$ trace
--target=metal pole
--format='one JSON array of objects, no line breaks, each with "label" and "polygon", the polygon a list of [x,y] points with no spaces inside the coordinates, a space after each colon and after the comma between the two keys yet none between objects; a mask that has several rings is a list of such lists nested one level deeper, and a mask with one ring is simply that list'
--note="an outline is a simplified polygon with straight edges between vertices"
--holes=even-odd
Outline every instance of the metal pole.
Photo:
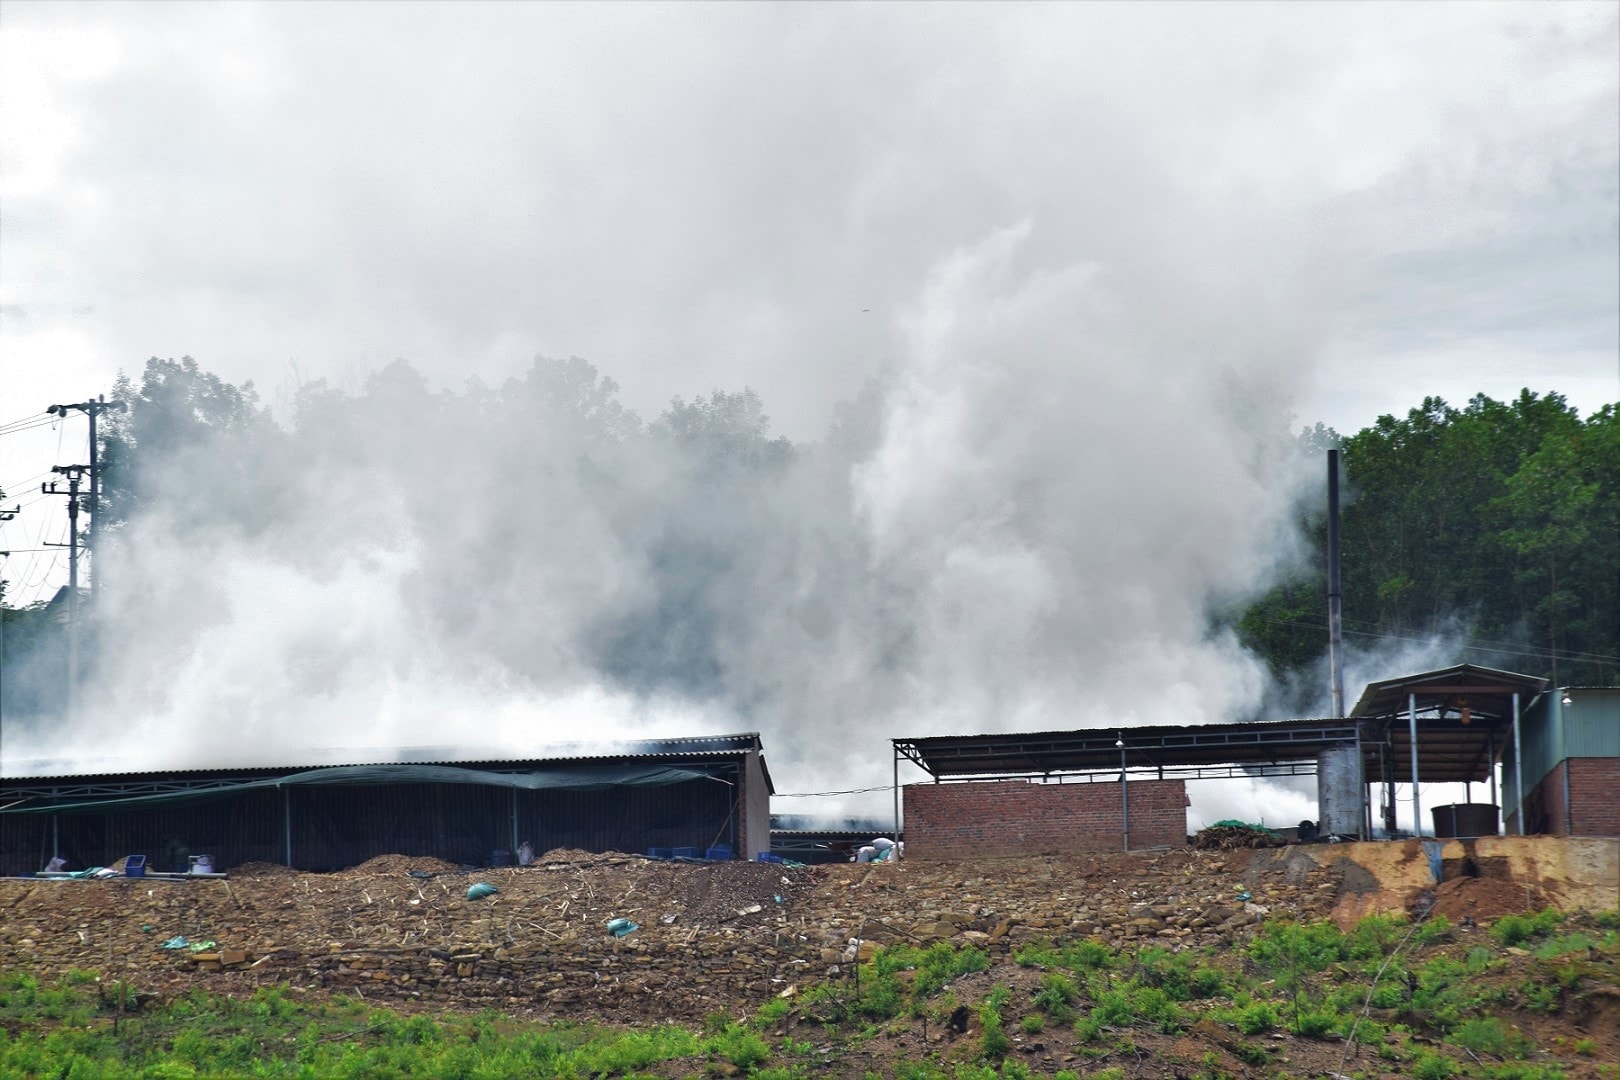
[{"label": "metal pole", "polygon": [[1422,837],[1421,810],[1421,801],[1419,787],[1418,748],[1418,734],[1416,712],[1416,694],[1412,692],[1409,696],[1409,733],[1411,745],[1411,774],[1414,836]]},{"label": "metal pole", "polygon": [[1362,740],[1362,721],[1358,720],[1356,724],[1356,741],[1358,792],[1360,805],[1359,838],[1364,841],[1371,839],[1371,811]]},{"label": "metal pole", "polygon": [[286,865],[291,869],[293,865],[292,852],[292,838],[290,816],[290,790],[283,785],[284,807],[284,845]]},{"label": "metal pole", "polygon": [[901,814],[900,795],[898,781],[898,770],[899,752],[897,746],[891,743],[892,756],[893,786],[894,839],[899,843],[901,835]]},{"label": "metal pole", "polygon": [[1526,835],[1524,816],[1524,795],[1522,783],[1522,753],[1520,695],[1516,692],[1512,695],[1513,721],[1514,770],[1516,802],[1515,813],[1519,835]]},{"label": "metal pole", "polygon": [[74,473],[69,476],[69,501],[68,505],[70,573],[69,592],[68,672],[66,700],[68,716],[70,723],[76,718],[79,648],[78,537],[78,512],[79,474]]},{"label": "metal pole", "polygon": [[1494,731],[1488,734],[1489,790],[1489,800],[1491,805],[1499,807],[1497,780],[1497,772],[1496,749],[1494,743]]},{"label": "metal pole", "polygon": [[1328,449],[1328,585],[1330,674],[1333,718],[1344,717],[1344,696],[1341,654],[1342,648],[1342,603],[1340,579],[1339,494],[1339,449]]},{"label": "metal pole", "polygon": [[1119,732],[1119,743],[1121,755],[1121,769],[1120,780],[1122,795],[1123,850],[1129,853],[1129,812],[1127,762],[1126,750],[1123,741],[1123,733]]},{"label": "metal pole", "polygon": [[[93,559],[97,553],[95,544],[97,522],[100,517],[98,464],[97,429],[98,402],[91,402],[87,411],[89,430],[89,474],[90,488],[89,501],[90,519],[87,529],[87,547]],[[94,587],[95,576],[92,576],[92,596]],[[104,403],[104,394],[99,400]]]}]

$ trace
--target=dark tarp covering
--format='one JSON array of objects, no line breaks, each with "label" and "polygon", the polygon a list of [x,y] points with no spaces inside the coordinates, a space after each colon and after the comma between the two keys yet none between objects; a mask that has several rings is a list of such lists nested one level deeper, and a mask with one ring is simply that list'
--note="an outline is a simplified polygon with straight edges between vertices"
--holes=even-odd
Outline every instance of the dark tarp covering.
[{"label": "dark tarp covering", "polygon": [[258,789],[331,785],[425,783],[473,785],[529,790],[597,790],[619,786],[664,786],[712,776],[700,769],[626,763],[516,772],[498,772],[448,766],[413,764],[381,764],[325,767],[271,778],[212,784],[179,791],[171,790],[142,795],[126,795],[68,803],[43,802],[6,808],[3,813],[93,813],[116,810],[153,808],[227,796]]}]

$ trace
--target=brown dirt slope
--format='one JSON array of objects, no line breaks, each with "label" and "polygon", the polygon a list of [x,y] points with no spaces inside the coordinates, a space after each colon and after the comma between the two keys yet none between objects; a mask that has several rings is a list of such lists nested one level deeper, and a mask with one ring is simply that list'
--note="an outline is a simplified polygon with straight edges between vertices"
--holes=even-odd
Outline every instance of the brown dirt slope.
[{"label": "brown dirt slope", "polygon": [[[1357,864],[1287,849],[1194,851],[800,868],[745,862],[702,864],[658,862],[631,855],[551,851],[533,866],[462,873],[430,860],[385,855],[347,872],[317,876],[268,865],[238,868],[228,879],[0,880],[0,970],[31,970],[44,978],[82,967],[162,995],[196,987],[233,994],[276,983],[307,993],[345,993],[404,1008],[496,1009],[521,1017],[586,1017],[622,1023],[695,1022],[718,1011],[737,1017],[812,983],[849,978],[851,957],[892,941],[973,943],[989,952],[996,966],[960,989],[965,1001],[997,982],[1032,995],[1038,974],[1012,964],[1010,949],[1029,939],[1091,937],[1122,948],[1153,944],[1175,948],[1240,944],[1265,920],[1328,918],[1342,899],[1370,886]],[[1480,921],[1538,907],[1538,892],[1497,878],[1480,876],[1412,892],[1411,901]],[[1143,1037],[1142,1052],[1172,1065],[1162,1074],[1140,1061],[1123,1062],[1130,1075],[1176,1075],[1174,1061],[1232,1057],[1220,1031],[1195,1029],[1180,1036]],[[1017,1035],[1018,1052],[1040,1067],[1063,1068],[1073,1051],[1060,1035]],[[921,1054],[951,1036],[935,1027],[872,1044],[863,1054]],[[620,938],[605,930],[611,919],[630,918],[640,929]],[[201,951],[160,947],[176,935],[211,944]],[[497,887],[490,899],[468,900],[467,887],[481,881]],[[1328,1068],[1306,1047],[1293,1050],[1299,1067]],[[1576,1017],[1569,1032],[1543,1032],[1548,1040],[1585,1031]]]}]

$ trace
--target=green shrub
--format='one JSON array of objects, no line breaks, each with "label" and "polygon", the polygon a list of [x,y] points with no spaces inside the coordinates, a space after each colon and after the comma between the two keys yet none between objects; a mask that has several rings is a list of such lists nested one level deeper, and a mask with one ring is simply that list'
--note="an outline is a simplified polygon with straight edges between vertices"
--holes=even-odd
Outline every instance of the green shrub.
[{"label": "green shrub", "polygon": [[1390,952],[1406,933],[1407,922],[1403,917],[1396,915],[1371,915],[1360,920],[1347,936],[1345,944],[1347,958],[1358,960],[1380,960]]},{"label": "green shrub", "polygon": [[986,1060],[999,1061],[1011,1050],[1011,1041],[1005,1032],[1001,1008],[1010,1000],[1010,992],[1006,987],[997,985],[980,1004],[978,1014],[982,1030],[982,1055]]},{"label": "green shrub", "polygon": [[791,1011],[792,1005],[787,999],[775,998],[760,1007],[756,1014],[756,1023],[763,1027],[776,1023],[787,1016]]},{"label": "green shrub", "polygon": [[1339,1014],[1331,1010],[1306,1010],[1297,1013],[1291,1028],[1295,1034],[1303,1037],[1320,1038],[1333,1030],[1340,1020]]},{"label": "green shrub", "polygon": [[1034,1013],[1022,1017],[1020,1021],[1020,1027],[1026,1034],[1037,1034],[1044,1030],[1045,1024],[1045,1017],[1038,1013]]},{"label": "green shrub", "polygon": [[1477,1053],[1487,1053],[1501,1057],[1510,1056],[1521,1056],[1527,1041],[1496,1016],[1474,1018],[1464,1021],[1452,1032],[1449,1041],[1456,1045]]},{"label": "green shrub", "polygon": [[1411,1066],[1411,1075],[1417,1080],[1446,1080],[1458,1071],[1454,1061],[1426,1049],[1418,1049]]},{"label": "green shrub", "polygon": [[1073,1005],[1079,995],[1079,990],[1069,977],[1059,972],[1047,972],[1041,976],[1041,989],[1034,995],[1034,1004],[1055,1022],[1066,1022],[1074,1016]]},{"label": "green shrub", "polygon": [[1576,952],[1582,952],[1599,947],[1601,942],[1582,931],[1569,934],[1559,934],[1552,937],[1533,950],[1533,955],[1542,959],[1552,959]]},{"label": "green shrub", "polygon": [[770,1058],[770,1050],[758,1034],[739,1025],[732,1025],[718,1037],[716,1048],[720,1055],[732,1064],[745,1072]]},{"label": "green shrub", "polygon": [[1131,995],[1131,1006],[1141,1018],[1154,1024],[1162,1033],[1173,1034],[1186,1028],[1186,1013],[1176,1001],[1162,989],[1149,986],[1136,989]]},{"label": "green shrub", "polygon": [[1265,924],[1249,946],[1249,958],[1276,983],[1278,989],[1297,998],[1304,988],[1306,976],[1325,970],[1328,966],[1345,958],[1346,940],[1332,923],[1320,922],[1308,924],[1279,922]]},{"label": "green shrub", "polygon": [[1247,1035],[1256,1035],[1272,1030],[1278,1025],[1280,1019],[1276,1007],[1266,1002],[1255,1002],[1240,1011],[1234,1021],[1238,1030]]},{"label": "green shrub", "polygon": [[1413,934],[1412,944],[1416,946],[1424,946],[1451,939],[1454,926],[1444,914],[1436,914],[1418,928]]},{"label": "green shrub", "polygon": [[1550,907],[1535,915],[1509,915],[1497,920],[1491,927],[1491,933],[1503,947],[1513,946],[1550,933],[1565,917],[1555,909]]}]

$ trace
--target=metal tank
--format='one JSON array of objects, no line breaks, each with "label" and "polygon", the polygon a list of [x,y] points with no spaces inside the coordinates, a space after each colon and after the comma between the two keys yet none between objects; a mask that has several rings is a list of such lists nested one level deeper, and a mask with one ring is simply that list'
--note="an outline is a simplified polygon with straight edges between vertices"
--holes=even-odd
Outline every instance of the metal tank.
[{"label": "metal tank", "polygon": [[1343,744],[1323,748],[1318,755],[1318,771],[1319,833],[1325,836],[1332,834],[1359,835],[1361,830],[1362,804],[1360,785],[1358,749],[1354,744]]}]

